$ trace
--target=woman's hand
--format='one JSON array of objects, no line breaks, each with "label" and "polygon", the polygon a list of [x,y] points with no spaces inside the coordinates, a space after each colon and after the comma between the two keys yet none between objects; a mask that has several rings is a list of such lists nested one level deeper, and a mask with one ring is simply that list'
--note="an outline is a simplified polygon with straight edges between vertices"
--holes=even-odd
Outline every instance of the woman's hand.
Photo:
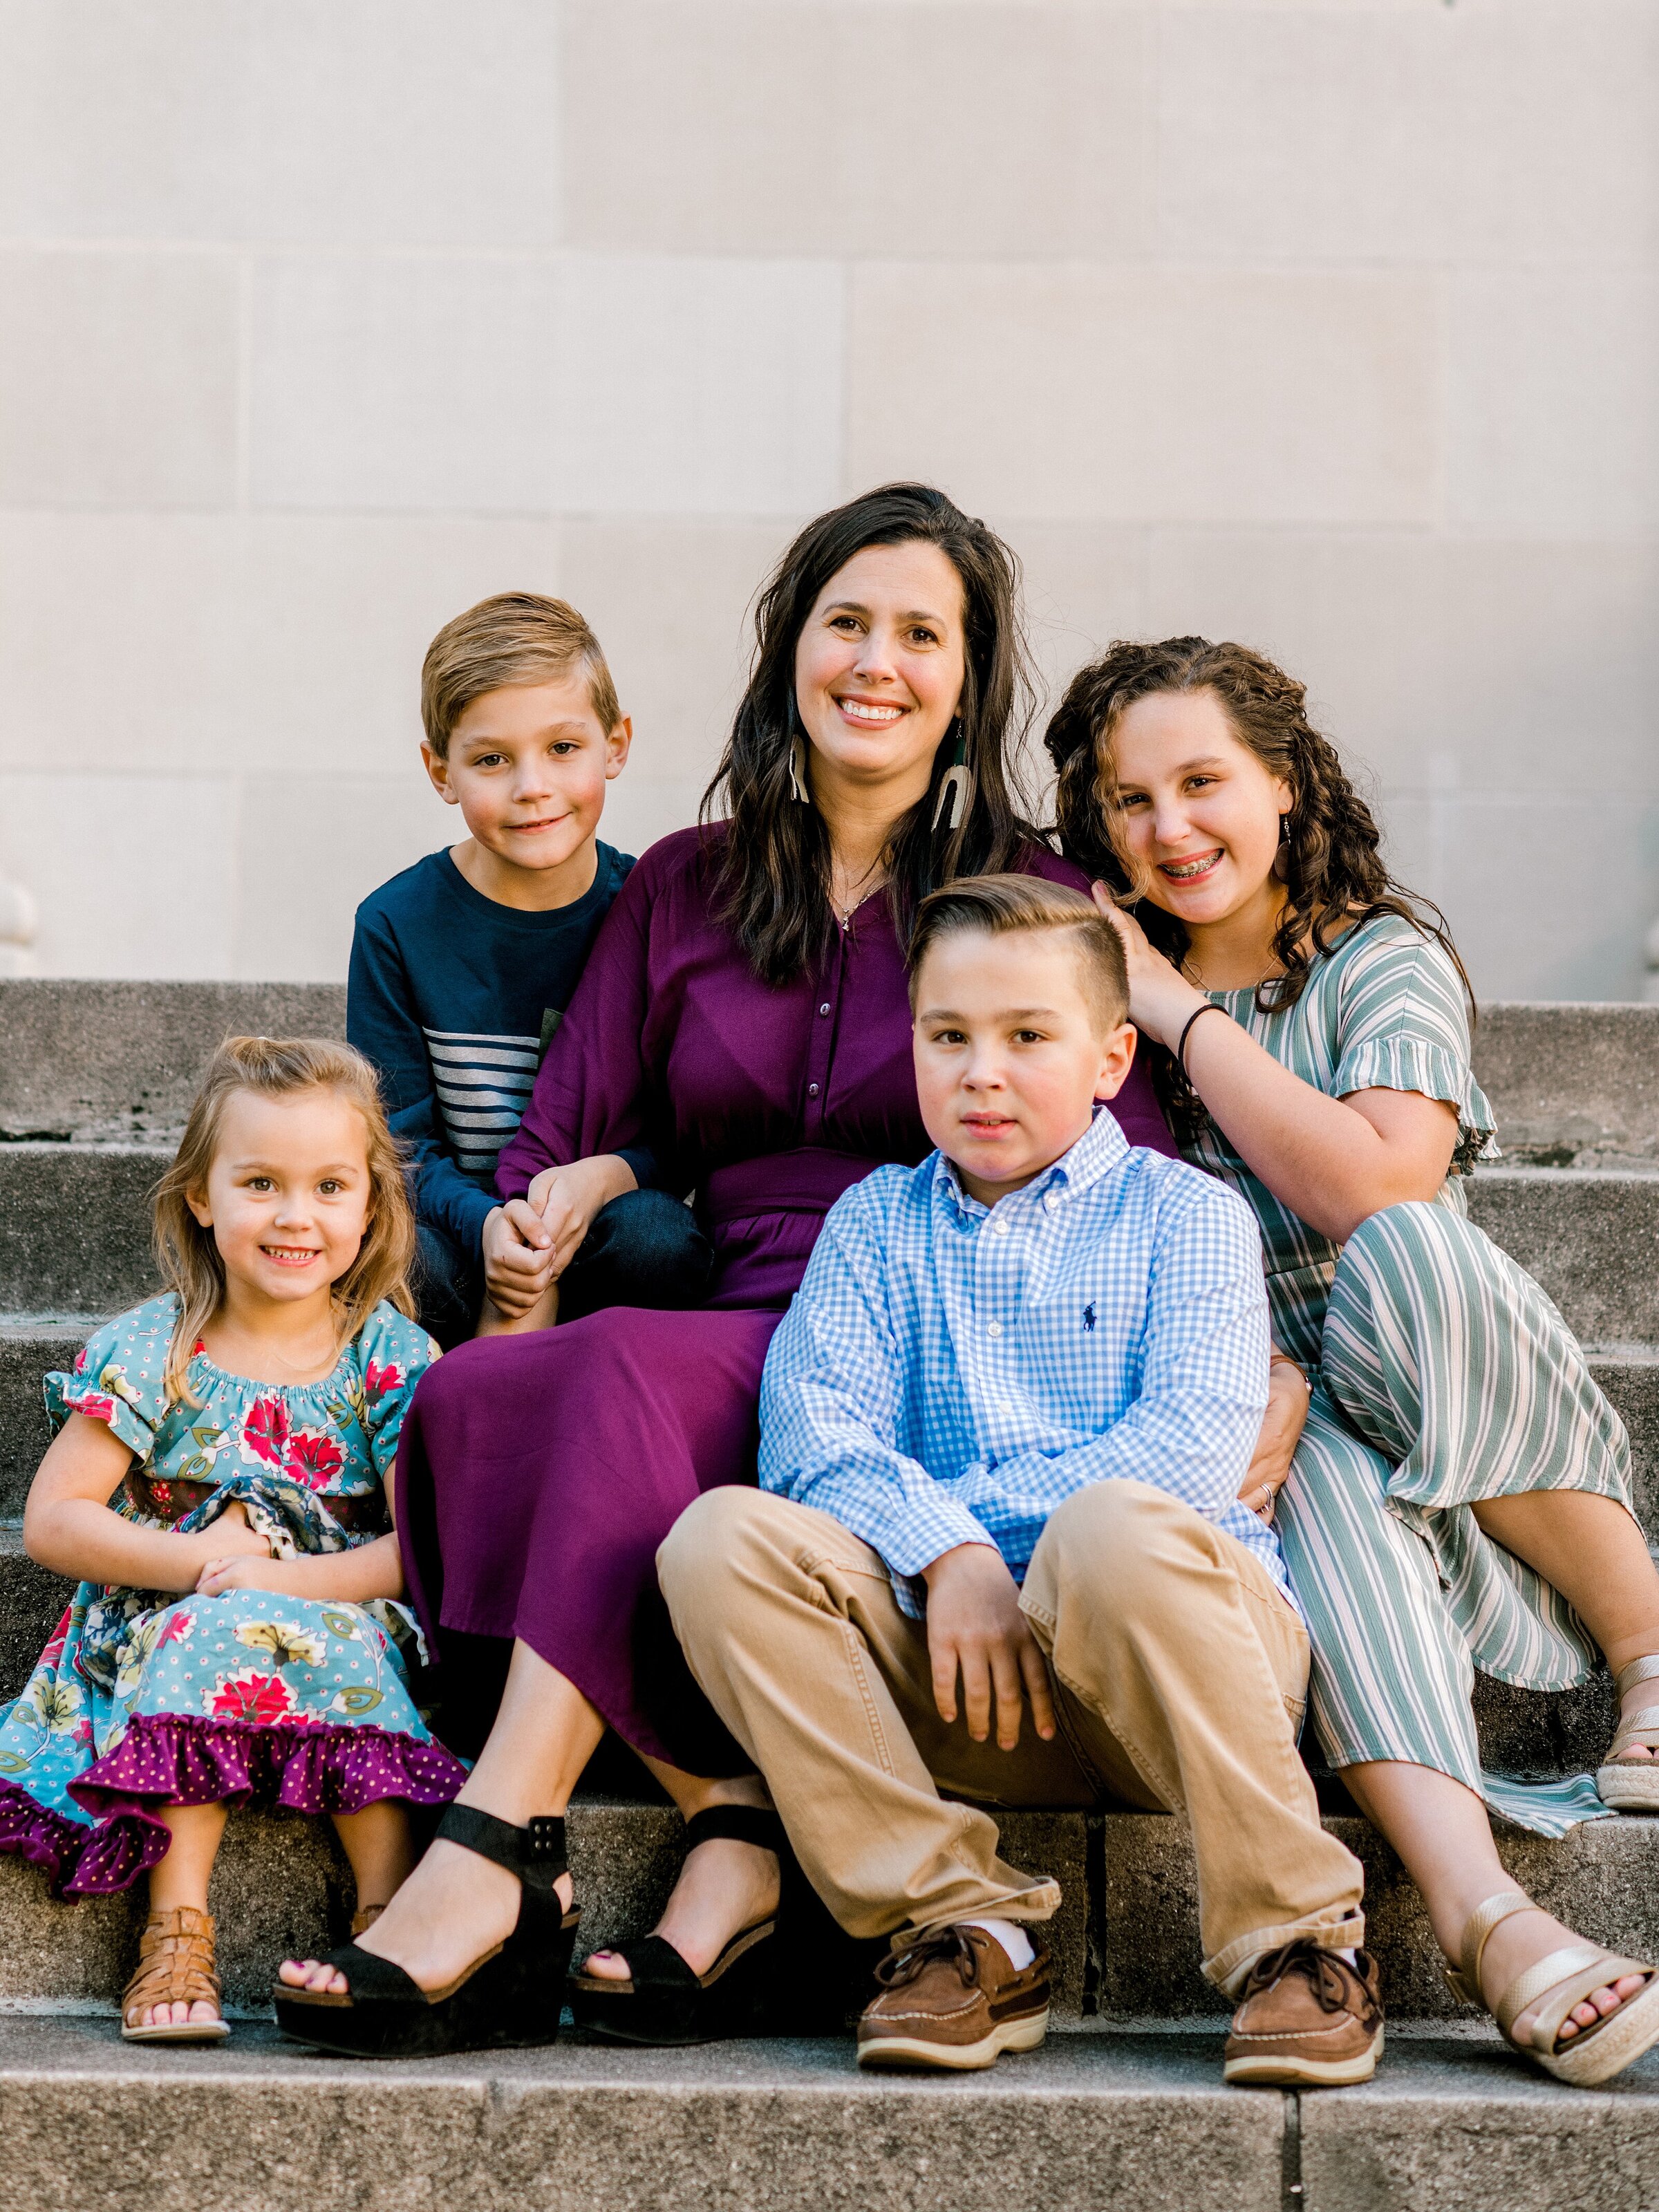
[{"label": "woman's hand", "polygon": [[550,1240],[553,1260],[553,1279],[561,1275],[585,1239],[599,1210],[614,1198],[637,1188],[637,1182],[627,1163],[613,1153],[593,1157],[542,1171],[531,1183],[526,1196]]},{"label": "woman's hand", "polygon": [[514,1322],[531,1313],[563,1273],[586,1236],[597,1214],[611,1200],[639,1188],[630,1168],[619,1156],[606,1154],[545,1170],[532,1180],[524,1198],[508,1201],[487,1217],[482,1240],[488,1297],[502,1316]]},{"label": "woman's hand", "polygon": [[1106,884],[1097,881],[1091,886],[1095,903],[1117,932],[1124,951],[1130,994],[1129,1018],[1143,1033],[1173,1052],[1185,1024],[1197,1008],[1211,1002],[1181,975],[1167,957],[1153,947],[1135,916],[1119,906]]},{"label": "woman's hand", "polygon": [[1239,1497],[1249,1510],[1268,1524],[1273,1521],[1278,1492],[1288,1478],[1293,1456],[1304,1427],[1311,1387],[1304,1370],[1286,1356],[1275,1353],[1269,1371],[1269,1396],[1253,1456],[1240,1486]]}]

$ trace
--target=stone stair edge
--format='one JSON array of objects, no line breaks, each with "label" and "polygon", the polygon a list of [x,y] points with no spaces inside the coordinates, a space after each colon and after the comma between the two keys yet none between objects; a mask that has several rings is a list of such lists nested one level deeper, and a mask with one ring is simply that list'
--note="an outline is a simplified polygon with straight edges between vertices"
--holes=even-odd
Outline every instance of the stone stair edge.
[{"label": "stone stair edge", "polygon": [[301,2188],[308,2212],[360,2212],[366,2204],[498,2212],[507,2203],[556,2212],[793,2212],[805,2201],[832,2212],[1001,2212],[1040,2202],[1048,2212],[1090,2212],[1131,2202],[1146,2212],[1216,2204],[1231,2212],[1528,2211],[1582,2195],[1588,2179],[1622,2208],[1651,2202],[1638,2177],[1651,2158],[1659,2076],[1646,2061],[1608,2092],[1592,2096],[1553,2084],[1494,2043],[1400,2039],[1366,2086],[1301,2094],[1224,2087],[1215,2037],[1152,2029],[1066,2033],[984,2075],[955,2079],[860,2075],[845,2041],[731,2043],[687,2052],[611,2051],[567,2038],[548,2050],[396,2064],[331,2063],[253,2027],[214,2051],[134,2051],[99,2021],[0,2017],[0,2110],[14,2201],[85,2212],[128,2212],[136,2174],[208,2212],[291,2212]]}]

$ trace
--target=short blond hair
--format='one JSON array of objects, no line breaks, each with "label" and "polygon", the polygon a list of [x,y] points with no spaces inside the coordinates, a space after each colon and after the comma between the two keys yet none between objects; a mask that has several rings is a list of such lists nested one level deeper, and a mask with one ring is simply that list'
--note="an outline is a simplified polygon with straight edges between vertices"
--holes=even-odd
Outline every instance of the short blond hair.
[{"label": "short blond hair", "polygon": [[928,949],[944,937],[972,932],[988,934],[1064,932],[1071,936],[1079,959],[1080,988],[1103,1037],[1125,1020],[1129,1005],[1126,959],[1116,929],[1088,896],[1071,887],[1021,873],[998,873],[953,880],[927,896],[919,908],[907,955],[910,1002],[914,1013],[920,968]]},{"label": "short blond hair", "polygon": [[233,1093],[244,1089],[269,1098],[284,1098],[317,1089],[333,1091],[360,1113],[365,1126],[371,1199],[367,1229],[358,1256],[331,1289],[338,1348],[353,1340],[378,1304],[386,1300],[412,1319],[416,1310],[407,1281],[416,1251],[416,1222],[404,1178],[405,1158],[388,1125],[373,1066],[354,1047],[331,1040],[230,1036],[214,1053],[193,1103],[178,1153],[153,1194],[154,1243],[159,1267],[180,1305],[167,1361],[166,1385],[170,1396],[194,1405],[186,1378],[197,1341],[223,1302],[226,1271],[211,1228],[198,1223],[187,1200],[204,1188],[216,1152],[225,1108]]},{"label": "short blond hair", "polygon": [[562,600],[527,592],[507,592],[484,599],[445,624],[428,647],[422,671],[421,710],[426,738],[434,757],[445,761],[455,725],[473,702],[495,690],[548,681],[580,662],[586,673],[592,712],[607,735],[623,718],[616,688],[598,638],[580,612]]}]

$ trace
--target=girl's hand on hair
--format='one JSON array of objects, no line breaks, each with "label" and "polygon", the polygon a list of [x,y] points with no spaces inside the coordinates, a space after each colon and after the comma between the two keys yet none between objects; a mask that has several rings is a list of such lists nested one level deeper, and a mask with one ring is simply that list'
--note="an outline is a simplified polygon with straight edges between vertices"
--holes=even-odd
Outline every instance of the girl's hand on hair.
[{"label": "girl's hand on hair", "polygon": [[1107,885],[1098,880],[1091,887],[1096,905],[1116,930],[1123,947],[1130,992],[1129,1017],[1138,1029],[1160,1044],[1173,1051],[1187,1019],[1198,1006],[1207,1003],[1202,994],[1183,978],[1166,957],[1152,946],[1135,917],[1119,905]]}]

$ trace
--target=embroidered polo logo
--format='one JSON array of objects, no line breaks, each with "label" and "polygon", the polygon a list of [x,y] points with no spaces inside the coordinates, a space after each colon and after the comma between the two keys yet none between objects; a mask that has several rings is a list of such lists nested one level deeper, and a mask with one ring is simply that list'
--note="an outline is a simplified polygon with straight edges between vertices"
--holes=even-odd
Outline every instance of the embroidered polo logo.
[{"label": "embroidered polo logo", "polygon": [[1097,1318],[1096,1306],[1092,1301],[1085,1308],[1082,1318],[1082,1325],[1085,1333],[1092,1332],[1096,1328]]}]

